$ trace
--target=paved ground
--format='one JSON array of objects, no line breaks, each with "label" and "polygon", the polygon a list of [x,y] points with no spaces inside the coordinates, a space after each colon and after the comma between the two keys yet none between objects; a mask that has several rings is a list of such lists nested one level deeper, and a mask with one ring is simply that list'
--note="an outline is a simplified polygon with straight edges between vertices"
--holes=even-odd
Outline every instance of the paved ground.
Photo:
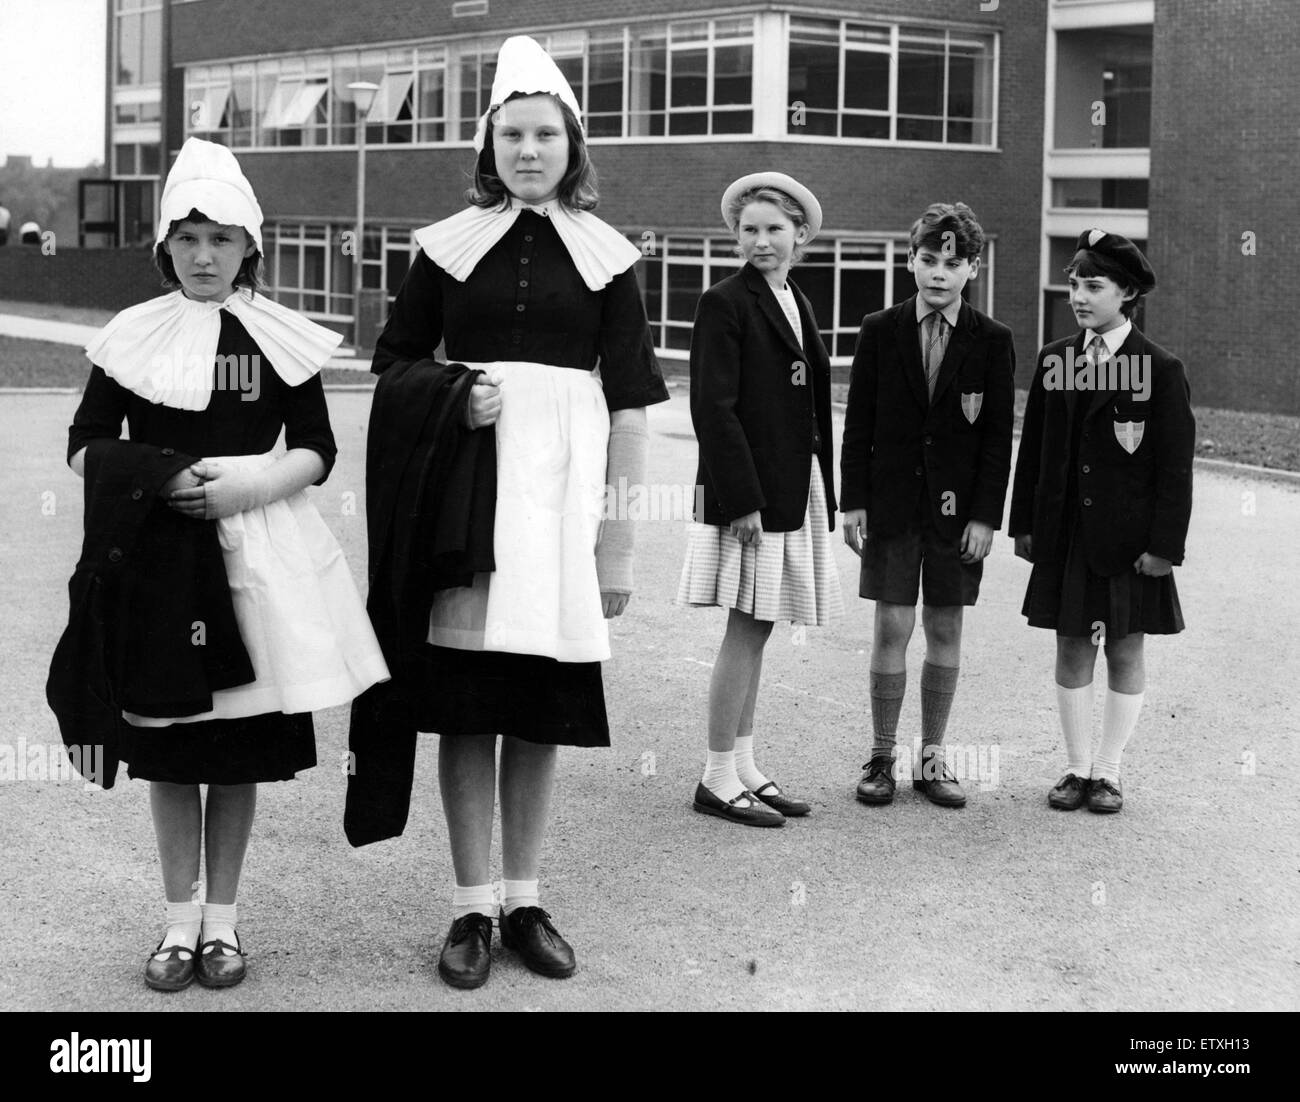
[{"label": "paved ground", "polygon": [[[812,817],[777,831],[752,831],[694,814],[688,804],[703,760],[703,707],[724,614],[672,606],[685,535],[681,521],[647,521],[640,529],[637,596],[618,623],[606,680],[615,745],[609,751],[563,751],[555,818],[543,874],[543,901],[579,952],[580,972],[565,983],[535,977],[498,949],[491,983],[473,994],[446,989],[433,970],[447,918],[451,876],[430,739],[421,749],[410,826],[404,838],[354,851],[341,834],[346,710],[317,715],[320,766],[290,784],[263,786],[241,899],[241,931],[250,949],[250,979],[234,990],[161,996],[146,990],[138,974],[160,931],[160,882],[144,784],[124,781],[109,794],[37,778],[0,783],[0,907],[0,1007],[31,1009],[965,1009],[1294,1010],[1300,1003],[1297,903],[1296,709],[1300,497],[1294,487],[1198,472],[1189,561],[1178,576],[1189,632],[1148,645],[1148,703],[1126,761],[1126,810],[1115,818],[1050,812],[1043,797],[1062,769],[1051,683],[1051,636],[1024,627],[1018,611],[1028,570],[1000,536],[966,632],[966,656],[949,741],[971,749],[987,783],[971,779],[966,810],[939,810],[907,790],[889,809],[862,808],[851,797],[864,754],[870,605],[856,597],[855,557],[836,546],[850,615],[829,630],[779,628],[768,647],[758,726],[761,765],[816,806]],[[3,683],[10,700],[0,725],[0,752],[59,741],[42,692],[49,657],[66,617],[66,583],[79,549],[81,489],[61,459],[74,396],[0,397],[0,509]],[[362,500],[366,395],[329,395],[342,459],[315,500],[364,578],[364,518],[342,515],[345,493]],[[681,391],[652,414],[652,482],[692,483],[696,451]],[[905,741],[918,730],[919,638],[902,722]]]}]

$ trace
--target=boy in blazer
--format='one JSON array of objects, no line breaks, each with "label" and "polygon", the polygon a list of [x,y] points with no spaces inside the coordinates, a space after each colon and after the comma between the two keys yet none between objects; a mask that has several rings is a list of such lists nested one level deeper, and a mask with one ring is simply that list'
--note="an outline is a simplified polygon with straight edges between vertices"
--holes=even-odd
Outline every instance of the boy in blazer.
[{"label": "boy in blazer", "polygon": [[983,561],[1001,524],[1010,467],[1015,357],[1011,331],[961,300],[962,289],[978,274],[985,236],[971,209],[964,204],[935,203],[912,225],[908,265],[917,283],[917,295],[863,319],[852,368],[842,451],[841,501],[845,542],[861,557],[860,596],[876,601],[870,679],[873,746],[856,794],[864,804],[889,804],[895,793],[893,755],[906,680],[906,650],[914,628],[919,586],[927,654],[921,670],[922,756],[913,769],[913,785],[939,806],[963,807],[967,797],[943,760],[942,746],[959,670],[963,608],[977,601]]}]

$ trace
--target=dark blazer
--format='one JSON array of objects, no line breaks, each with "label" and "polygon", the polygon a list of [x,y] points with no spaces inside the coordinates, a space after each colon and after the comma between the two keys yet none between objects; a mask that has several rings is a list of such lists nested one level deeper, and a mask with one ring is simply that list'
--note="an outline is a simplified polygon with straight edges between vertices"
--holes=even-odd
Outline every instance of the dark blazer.
[{"label": "dark blazer", "polygon": [[349,735],[350,759],[344,826],[349,842],[355,847],[402,834],[408,817],[417,739],[412,679],[420,675],[419,653],[427,637],[430,611],[437,590],[470,584],[474,573],[494,571],[493,541],[496,495],[495,431],[465,429],[463,419],[472,383],[482,373],[428,359],[395,361],[377,352],[374,369],[379,372],[368,429],[366,479],[369,562],[368,611],[393,679],[371,687],[353,702]]},{"label": "dark blazer", "polygon": [[[84,534],[81,556],[69,584],[70,616],[51,663],[45,694],[67,746],[103,745],[102,775],[85,778],[110,789],[114,785],[119,759],[122,710],[158,717],[181,717],[211,710],[212,691],[250,683],[255,676],[238,630],[215,522],[183,517],[156,499],[160,489],[174,475],[198,460],[173,449],[102,437],[86,444]],[[201,646],[195,639],[195,621],[203,623]],[[87,759],[73,753],[73,763]]]},{"label": "dark blazer", "polygon": [[[1053,561],[1063,556],[1071,444],[1077,418],[1081,418],[1076,474],[1082,533],[1091,570],[1106,577],[1128,570],[1145,551],[1181,565],[1191,513],[1195,424],[1184,366],[1178,358],[1152,342],[1134,326],[1118,352],[1121,356],[1148,357],[1150,394],[1145,400],[1134,389],[1091,391],[1068,390],[1045,385],[1052,367],[1072,350],[1076,359],[1082,357],[1084,333],[1050,343],[1041,350],[1028,398],[1016,468],[1009,528],[1012,536],[1031,534],[1033,562]],[[1131,452],[1120,443],[1122,438],[1132,442],[1139,426],[1142,434]]]},{"label": "dark blazer", "polygon": [[800,313],[806,348],[799,348],[782,308],[763,275],[748,265],[705,291],[698,304],[690,348],[691,412],[700,452],[696,483],[703,488],[701,523],[721,525],[758,510],[765,531],[794,531],[804,524],[815,438],[832,531],[835,522],[829,359],[807,299],[789,279]]},{"label": "dark blazer", "polygon": [[1010,470],[1014,408],[1015,349],[1010,329],[963,302],[941,365],[933,399],[929,398],[916,317],[916,295],[901,303],[867,316],[862,323],[852,366],[842,451],[841,492],[843,510],[866,509],[869,537],[902,534],[925,509],[939,533],[947,540],[959,540],[969,519],[1000,529]]}]

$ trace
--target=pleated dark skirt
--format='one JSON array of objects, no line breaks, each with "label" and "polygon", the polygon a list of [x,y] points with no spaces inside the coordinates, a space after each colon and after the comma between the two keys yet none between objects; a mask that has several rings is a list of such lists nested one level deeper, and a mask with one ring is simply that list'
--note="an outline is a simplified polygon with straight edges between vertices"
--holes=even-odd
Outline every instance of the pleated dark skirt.
[{"label": "pleated dark skirt", "polygon": [[294,779],[295,773],[317,765],[312,713],[285,714],[276,712],[238,719],[218,719],[158,728],[137,727],[125,723],[120,757],[129,764],[127,774],[133,779],[178,783],[234,785]]},{"label": "pleated dark skirt", "polygon": [[1031,626],[1052,629],[1059,635],[1071,637],[1094,637],[1100,628],[1104,640],[1121,639],[1131,634],[1177,634],[1185,626],[1173,572],[1161,577],[1136,574],[1131,568],[1110,577],[1097,574],[1090,569],[1082,539],[1078,535],[1077,510],[1067,511],[1071,518],[1064,555],[1053,561],[1034,564],[1021,611]]},{"label": "pleated dark skirt", "polygon": [[417,729],[446,736],[490,734],[508,735],[537,744],[607,748],[610,744],[600,662],[570,663],[534,655],[473,651],[428,645],[422,649],[421,687],[416,705]]}]

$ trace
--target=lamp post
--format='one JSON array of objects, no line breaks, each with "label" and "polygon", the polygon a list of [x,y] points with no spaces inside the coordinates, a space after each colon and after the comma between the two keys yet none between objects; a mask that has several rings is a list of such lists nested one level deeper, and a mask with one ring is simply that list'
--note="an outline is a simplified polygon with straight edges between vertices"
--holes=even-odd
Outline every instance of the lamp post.
[{"label": "lamp post", "polygon": [[362,283],[364,243],[366,121],[379,86],[371,82],[359,81],[349,83],[346,88],[353,93],[356,118],[358,157],[356,183],[355,251],[353,255],[353,305],[354,315],[353,344],[360,351],[360,307]]}]

